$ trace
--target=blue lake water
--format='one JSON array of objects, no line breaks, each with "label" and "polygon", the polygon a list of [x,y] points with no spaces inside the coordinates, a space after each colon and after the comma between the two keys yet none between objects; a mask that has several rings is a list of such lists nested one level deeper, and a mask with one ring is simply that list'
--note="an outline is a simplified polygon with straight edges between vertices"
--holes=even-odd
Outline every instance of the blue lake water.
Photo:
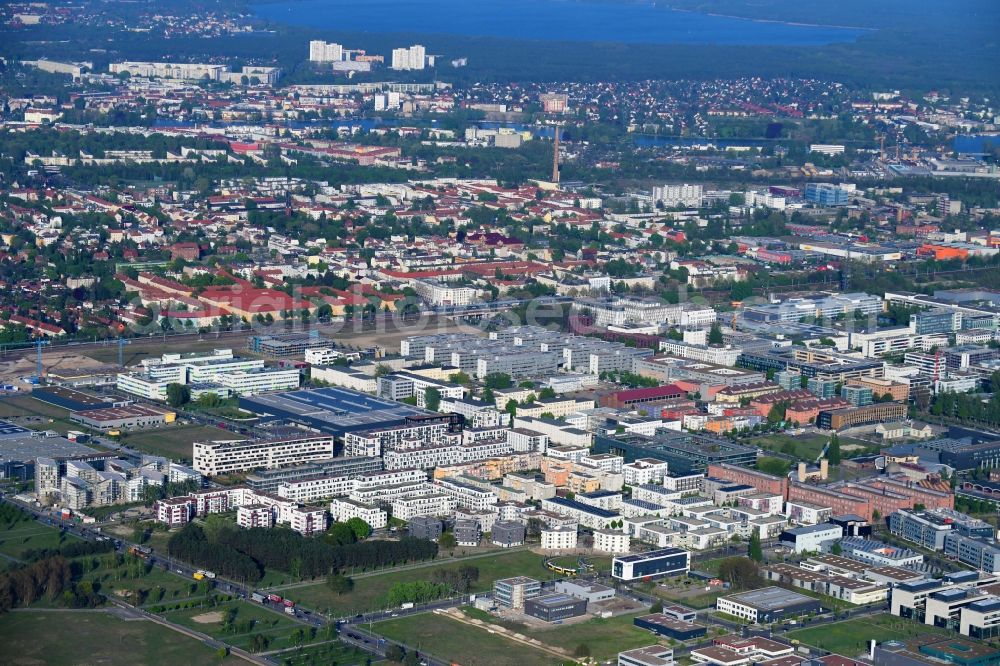
[{"label": "blue lake water", "polygon": [[677,11],[654,3],[616,3],[580,0],[296,0],[289,2],[254,5],[254,11],[259,17],[281,23],[340,31],[383,33],[417,33],[499,37],[534,40],[587,42],[596,41],[661,44],[780,45],[817,45],[854,41],[864,30],[825,26],[795,25]]}]

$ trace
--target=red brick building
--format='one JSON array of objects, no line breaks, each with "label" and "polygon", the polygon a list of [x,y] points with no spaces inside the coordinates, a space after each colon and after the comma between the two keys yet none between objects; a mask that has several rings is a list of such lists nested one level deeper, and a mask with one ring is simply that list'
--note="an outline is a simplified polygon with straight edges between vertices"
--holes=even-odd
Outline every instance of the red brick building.
[{"label": "red brick building", "polygon": [[788,499],[789,480],[787,478],[775,476],[751,469],[724,463],[710,464],[707,471],[708,476],[727,480],[737,484],[751,485],[761,492],[775,494],[780,494],[783,498]]},{"label": "red brick building", "polygon": [[685,397],[685,392],[681,388],[673,384],[654,387],[619,391],[600,397],[601,406],[619,409],[626,409],[649,403],[665,401]]}]

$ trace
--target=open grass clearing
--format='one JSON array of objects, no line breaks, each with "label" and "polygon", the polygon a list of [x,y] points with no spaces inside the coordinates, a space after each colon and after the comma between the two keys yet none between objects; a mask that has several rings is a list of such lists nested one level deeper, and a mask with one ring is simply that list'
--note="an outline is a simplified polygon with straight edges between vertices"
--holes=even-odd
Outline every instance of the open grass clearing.
[{"label": "open grass clearing", "polygon": [[437,657],[450,660],[463,666],[551,666],[560,662],[554,655],[511,640],[477,627],[470,626],[439,614],[425,613],[391,620],[375,624],[374,631],[393,640],[404,643],[417,651],[426,650]]},{"label": "open grass clearing", "polygon": [[61,534],[58,528],[44,525],[33,520],[15,523],[6,529],[0,529],[0,554],[20,560],[25,551],[35,549],[57,548],[67,543],[80,540],[71,534]]},{"label": "open grass clearing", "polygon": [[548,581],[556,575],[544,567],[544,557],[529,551],[499,552],[495,556],[468,559],[443,560],[431,565],[356,578],[353,591],[339,596],[323,583],[289,589],[282,594],[308,607],[340,616],[346,616],[379,609],[389,589],[396,583],[418,580],[432,580],[435,570],[456,569],[464,564],[479,568],[479,577],[471,592],[490,590],[494,580],[520,575]]},{"label": "open grass clearing", "polygon": [[192,459],[194,441],[229,439],[238,439],[239,436],[231,432],[210,426],[174,424],[160,427],[124,432],[119,441],[123,444],[147,453],[187,461]]},{"label": "open grass clearing", "polygon": [[85,663],[106,666],[155,666],[161,664],[180,664],[191,666],[244,663],[232,655],[221,662],[214,650],[202,642],[149,621],[142,620],[126,621],[105,612],[88,612],[72,613],[30,610],[6,614],[0,622],[0,643],[3,647],[3,663],[12,666],[32,666]]},{"label": "open grass clearing", "polygon": [[584,647],[592,657],[602,660],[614,658],[621,651],[655,643],[657,638],[649,632],[636,627],[633,622],[635,617],[645,614],[649,611],[625,614],[609,618],[592,618],[581,621],[573,621],[562,624],[552,624],[541,628],[516,622],[503,621],[484,611],[467,607],[462,610],[470,617],[502,626],[540,641],[547,645],[565,649],[572,653]]}]

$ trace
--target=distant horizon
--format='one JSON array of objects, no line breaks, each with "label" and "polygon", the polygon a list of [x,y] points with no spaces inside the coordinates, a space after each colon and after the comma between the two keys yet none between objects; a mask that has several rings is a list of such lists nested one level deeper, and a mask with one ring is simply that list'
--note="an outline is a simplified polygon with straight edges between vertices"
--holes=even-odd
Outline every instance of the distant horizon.
[{"label": "distant horizon", "polygon": [[613,42],[635,44],[695,44],[811,46],[853,42],[868,29],[744,18],[686,11],[646,4],[612,3],[586,0],[480,0],[472,6],[460,0],[287,0],[278,2],[250,5],[256,16],[277,23],[336,31],[365,32],[375,34],[403,33],[476,37],[493,37],[530,40],[588,42]]}]

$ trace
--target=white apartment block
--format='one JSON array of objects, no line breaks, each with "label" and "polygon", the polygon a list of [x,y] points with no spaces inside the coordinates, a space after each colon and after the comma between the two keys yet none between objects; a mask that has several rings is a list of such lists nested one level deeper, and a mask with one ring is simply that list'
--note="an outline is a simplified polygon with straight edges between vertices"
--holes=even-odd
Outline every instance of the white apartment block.
[{"label": "white apartment block", "polygon": [[327,514],[326,509],[314,507],[293,507],[288,513],[289,518],[288,522],[291,529],[305,536],[310,536],[326,531],[327,527]]},{"label": "white apartment block", "polygon": [[630,538],[628,533],[619,530],[607,529],[598,529],[593,532],[594,539],[593,546],[595,551],[610,553],[617,555],[630,552]]},{"label": "white apartment block", "polygon": [[347,495],[357,487],[357,481],[354,477],[340,476],[333,476],[305,480],[285,482],[278,486],[277,495],[301,503],[308,503],[322,499]]},{"label": "white apartment block", "polygon": [[291,439],[263,441],[247,440],[231,440],[195,442],[193,446],[193,466],[195,470],[207,476],[247,471],[264,468],[268,469],[332,458],[334,454],[334,437],[310,435]]},{"label": "white apartment block", "polygon": [[454,498],[457,506],[477,511],[486,511],[494,508],[498,502],[498,496],[491,490],[487,490],[451,479],[440,479],[434,482],[435,490]]},{"label": "white apartment block", "polygon": [[348,497],[355,501],[368,504],[376,504],[380,506],[389,506],[397,499],[423,494],[432,488],[426,480],[416,483],[402,483],[365,489],[356,488]]},{"label": "white apartment block", "polygon": [[314,40],[309,42],[309,60],[312,62],[338,62],[344,60],[344,49],[342,45],[335,43],[328,43],[321,40]]},{"label": "white apartment block", "polygon": [[398,48],[392,50],[391,59],[391,69],[399,71],[412,70],[424,70],[427,63],[426,48],[421,45],[414,45],[407,48]]},{"label": "white apartment block", "polygon": [[410,468],[430,469],[437,467],[474,462],[510,455],[513,451],[509,443],[497,440],[487,440],[467,444],[428,446],[421,448],[395,450],[386,452],[382,459],[387,470]]},{"label": "white apartment block", "polygon": [[242,505],[237,507],[236,518],[236,522],[238,526],[245,529],[258,528],[270,528],[274,526],[274,511],[272,507],[263,505]]},{"label": "white apartment block", "polygon": [[625,485],[632,487],[650,484],[662,484],[665,477],[668,471],[668,462],[652,458],[642,458],[622,466],[622,470]]},{"label": "white apartment block", "polygon": [[376,505],[359,502],[346,498],[340,498],[332,501],[330,505],[330,514],[335,522],[345,522],[353,518],[358,518],[365,521],[372,529],[384,529],[387,525],[387,513]]},{"label": "white apartment block", "polygon": [[432,306],[458,306],[469,305],[476,302],[479,294],[477,289],[469,287],[453,286],[429,280],[412,280],[412,286],[418,296]]},{"label": "white apartment block", "polygon": [[449,437],[448,423],[411,423],[398,426],[359,432],[350,432],[345,435],[345,456],[356,456],[379,457],[387,452],[399,449],[447,443],[456,437]]},{"label": "white apartment block", "polygon": [[408,521],[417,516],[445,516],[455,509],[457,503],[454,497],[441,492],[429,492],[422,494],[399,498],[392,502],[392,516],[400,520]]},{"label": "white apartment block", "polygon": [[611,454],[593,454],[584,456],[579,460],[580,464],[595,468],[607,473],[619,474],[623,472],[624,462],[624,457]]},{"label": "white apartment block", "polygon": [[578,540],[578,528],[574,525],[565,525],[561,526],[544,527],[541,531],[541,550],[566,551],[576,549]]},{"label": "white apartment block", "polygon": [[517,453],[534,452],[545,454],[547,450],[549,441],[548,436],[542,433],[522,428],[515,428],[507,431],[507,441],[511,446],[513,451]]},{"label": "white apartment block", "polygon": [[660,203],[667,207],[685,206],[690,207],[700,207],[703,197],[703,186],[699,185],[682,184],[680,185],[668,185],[658,186],[653,188],[653,202]]}]

